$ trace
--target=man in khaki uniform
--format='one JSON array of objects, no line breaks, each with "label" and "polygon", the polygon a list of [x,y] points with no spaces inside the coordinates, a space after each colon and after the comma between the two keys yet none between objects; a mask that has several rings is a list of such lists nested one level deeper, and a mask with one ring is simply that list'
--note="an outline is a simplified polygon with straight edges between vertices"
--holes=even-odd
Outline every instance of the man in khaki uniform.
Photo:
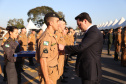
[{"label": "man in khaki uniform", "polygon": [[[32,29],[32,33],[28,36],[28,50],[31,51],[35,51],[36,40],[35,35],[35,29]],[[29,57],[28,60],[29,58],[29,65],[34,66],[33,59],[33,57]]]},{"label": "man in khaki uniform", "polygon": [[[59,29],[60,30],[56,31],[55,35],[56,33],[57,39],[58,44],[61,44],[65,46],[66,44],[64,37],[64,31],[66,24],[64,19],[62,18],[60,18],[59,23]],[[59,77],[59,79],[61,75],[62,77],[64,66],[64,62],[65,58],[63,57],[65,57],[65,53],[63,51],[59,51],[58,65]]]},{"label": "man in khaki uniform", "polygon": [[[27,40],[26,29],[27,28],[23,27],[21,28],[21,32],[18,37],[18,41],[21,46],[21,51],[27,51]],[[21,71],[24,72],[23,67],[25,57],[23,57],[22,60],[22,66]]]},{"label": "man in khaki uniform", "polygon": [[38,42],[37,46],[36,55],[36,59],[38,63],[40,63],[39,71],[40,83],[43,84],[57,84],[58,74],[58,47],[55,34],[54,35],[54,31],[58,30],[59,22],[59,16],[55,13],[47,13],[44,18],[45,24],[46,22],[47,27],[46,31],[43,33]]},{"label": "man in khaki uniform", "polygon": [[21,51],[27,51],[27,42],[26,29],[24,26],[22,29],[21,27],[21,32],[18,37],[18,42],[20,43],[21,47]]},{"label": "man in khaki uniform", "polygon": [[114,60],[117,61],[118,61],[118,55],[120,54],[121,44],[121,28],[123,27],[118,27],[117,32],[115,38],[115,55]]},{"label": "man in khaki uniform", "polygon": [[126,27],[125,25],[124,30],[122,34],[122,50],[121,61],[121,65],[125,67],[126,67]]}]

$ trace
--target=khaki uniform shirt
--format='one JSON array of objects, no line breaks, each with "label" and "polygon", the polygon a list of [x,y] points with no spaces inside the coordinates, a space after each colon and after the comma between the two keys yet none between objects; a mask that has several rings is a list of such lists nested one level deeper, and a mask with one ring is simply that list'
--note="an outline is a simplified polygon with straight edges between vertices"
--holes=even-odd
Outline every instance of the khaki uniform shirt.
[{"label": "khaki uniform shirt", "polygon": [[69,39],[68,35],[64,35],[64,39],[66,43],[66,45],[70,45]]},{"label": "khaki uniform shirt", "polygon": [[37,36],[37,41],[39,39],[42,33],[38,33]]},{"label": "khaki uniform shirt", "polygon": [[26,34],[22,34],[22,32],[18,37],[18,41],[21,41],[21,50],[23,51],[27,51],[27,38]]},{"label": "khaki uniform shirt", "polygon": [[28,37],[28,42],[31,42],[29,43],[28,44],[28,50],[32,50],[35,51],[36,40],[35,35],[36,34],[30,34]]},{"label": "khaki uniform shirt", "polygon": [[68,45],[74,45],[74,39],[73,35],[68,35],[68,42],[69,40]]},{"label": "khaki uniform shirt", "polygon": [[121,33],[117,33],[116,35],[115,44],[116,45],[121,46]]},{"label": "khaki uniform shirt", "polygon": [[[65,46],[66,45],[66,41],[65,40],[62,32],[58,31],[56,31],[55,36],[56,34],[58,44],[61,44]],[[60,56],[61,55],[62,55],[66,54],[62,51],[59,51]]]},{"label": "khaki uniform shirt", "polygon": [[39,40],[37,46],[36,55],[36,59],[39,64],[41,56],[43,58],[47,58],[47,66],[54,66],[58,65],[58,48],[56,38],[54,34],[50,34],[51,31],[48,29],[46,29],[46,30],[42,35]]}]

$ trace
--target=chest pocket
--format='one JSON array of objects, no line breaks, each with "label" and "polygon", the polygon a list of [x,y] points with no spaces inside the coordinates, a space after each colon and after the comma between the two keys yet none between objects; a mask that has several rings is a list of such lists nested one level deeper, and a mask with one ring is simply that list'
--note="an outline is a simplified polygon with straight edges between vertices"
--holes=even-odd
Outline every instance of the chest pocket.
[{"label": "chest pocket", "polygon": [[57,43],[52,43],[51,46],[51,51],[55,51],[56,47],[57,47]]}]

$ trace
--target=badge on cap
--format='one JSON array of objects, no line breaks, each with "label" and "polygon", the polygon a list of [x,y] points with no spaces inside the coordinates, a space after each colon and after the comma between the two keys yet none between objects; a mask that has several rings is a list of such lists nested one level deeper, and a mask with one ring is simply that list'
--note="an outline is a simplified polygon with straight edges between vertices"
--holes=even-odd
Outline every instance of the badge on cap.
[{"label": "badge on cap", "polygon": [[49,44],[49,42],[48,41],[44,41],[43,45],[48,46]]},{"label": "badge on cap", "polygon": [[5,44],[5,47],[10,47],[10,45],[9,44]]},{"label": "badge on cap", "polygon": [[48,49],[46,48],[44,48],[43,53],[48,53]]}]

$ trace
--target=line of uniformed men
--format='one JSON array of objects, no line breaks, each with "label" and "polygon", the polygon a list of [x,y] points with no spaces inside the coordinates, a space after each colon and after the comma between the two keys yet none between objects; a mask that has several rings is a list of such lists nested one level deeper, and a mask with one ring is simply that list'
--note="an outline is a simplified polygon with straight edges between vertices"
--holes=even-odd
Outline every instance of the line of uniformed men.
[{"label": "line of uniformed men", "polygon": [[[114,32],[112,35],[113,29],[110,29],[108,35],[108,54],[110,54],[110,49],[113,42],[113,38],[114,40],[114,44],[115,48],[114,59],[116,61],[118,61],[119,55],[121,55],[121,61],[121,65],[126,67],[126,27],[122,28],[123,27],[118,27]],[[120,50],[122,50],[122,55],[120,52]],[[114,39],[113,37],[114,35]]]}]

